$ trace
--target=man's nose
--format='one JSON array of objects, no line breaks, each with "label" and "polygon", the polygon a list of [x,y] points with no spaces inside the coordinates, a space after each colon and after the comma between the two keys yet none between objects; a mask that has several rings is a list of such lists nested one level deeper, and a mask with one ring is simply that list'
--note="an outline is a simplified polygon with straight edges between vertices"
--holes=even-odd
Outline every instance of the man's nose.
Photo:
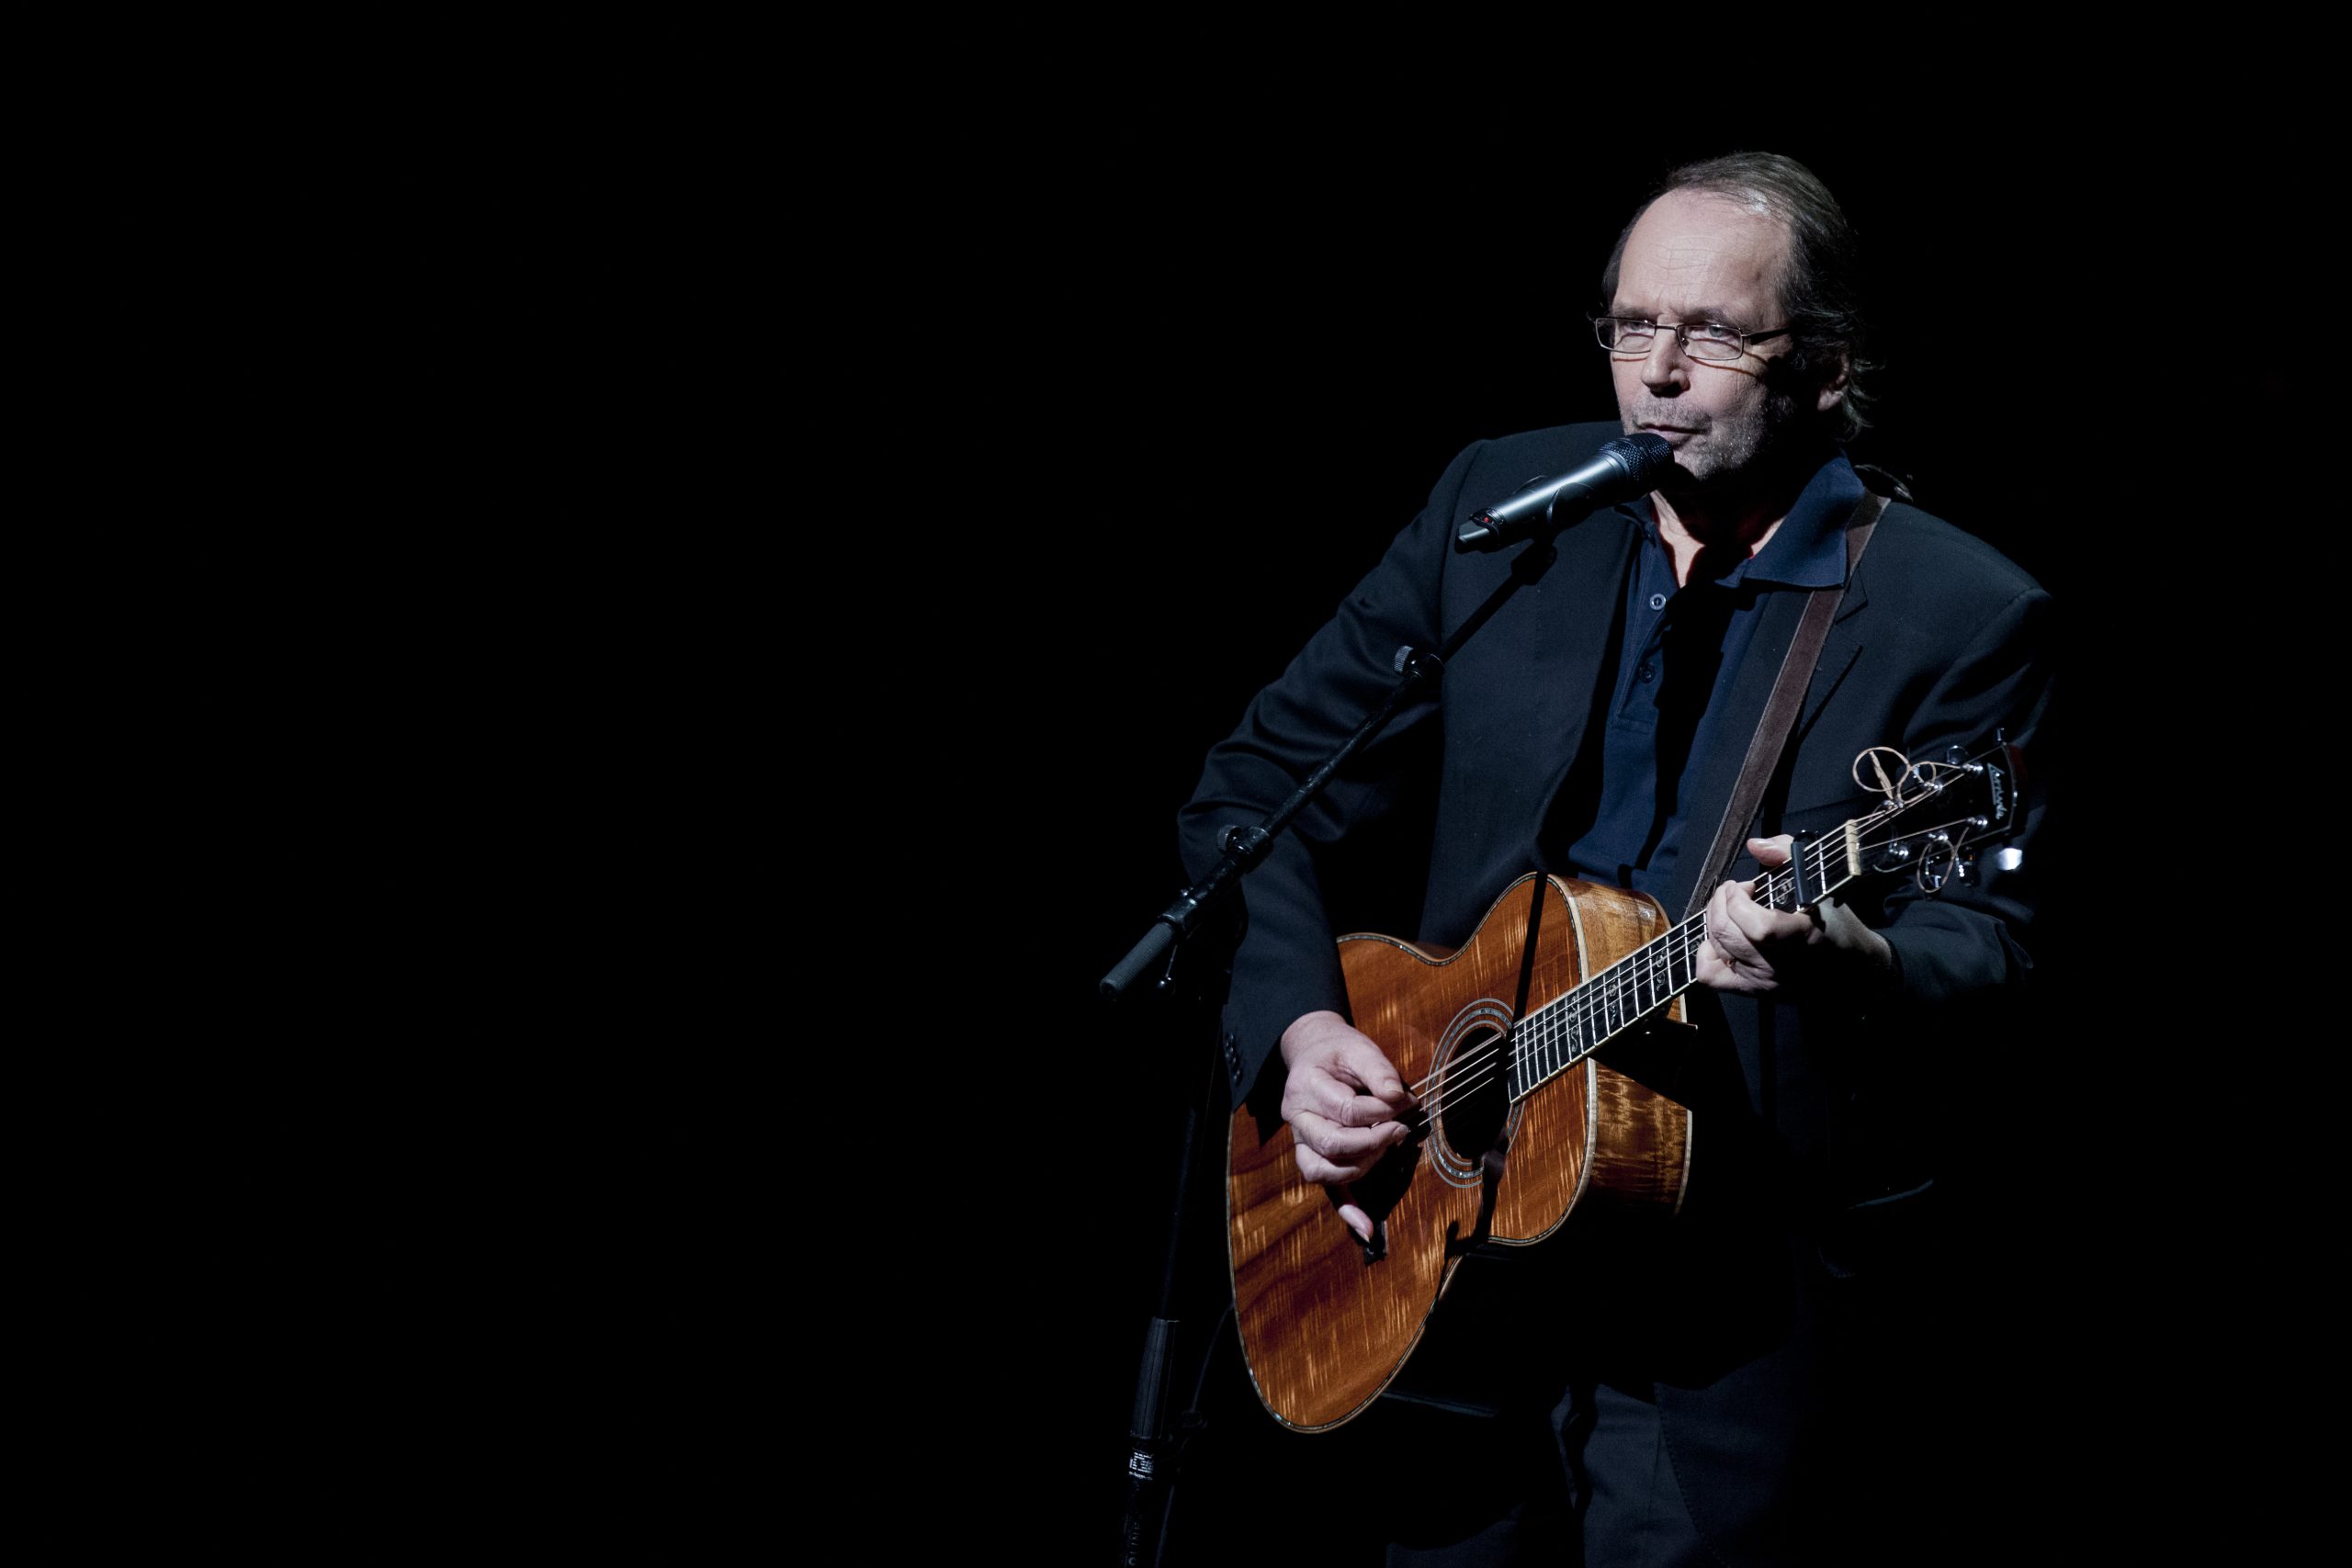
[{"label": "man's nose", "polygon": [[1654,390],[1680,389],[1688,386],[1690,376],[1690,362],[1680,346],[1677,333],[1671,330],[1662,328],[1657,331],[1649,352],[1644,358],[1642,375],[1645,384]]}]

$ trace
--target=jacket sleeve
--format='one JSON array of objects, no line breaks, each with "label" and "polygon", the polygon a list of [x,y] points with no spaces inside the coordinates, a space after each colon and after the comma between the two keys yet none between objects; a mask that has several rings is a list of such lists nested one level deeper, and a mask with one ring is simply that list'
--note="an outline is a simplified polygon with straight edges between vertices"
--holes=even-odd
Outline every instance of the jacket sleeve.
[{"label": "jacket sleeve", "polygon": [[1887,895],[1883,932],[1895,954],[1898,995],[1906,1008],[1940,1009],[2022,983],[2031,967],[2027,942],[2041,898],[2041,854],[2036,853],[2049,794],[2041,782],[2052,688],[2049,595],[2037,587],[2016,592],[1949,663],[1915,712],[1904,747],[1912,760],[1938,759],[1951,743],[1981,748],[1999,730],[2020,748],[2027,761],[2016,829],[2004,842],[2022,855],[2016,868],[2005,870],[1991,850],[1980,854],[1967,882],[1952,883],[1930,897],[1906,876]]},{"label": "jacket sleeve", "polygon": [[[1459,454],[1438,482],[1426,507],[1278,679],[1254,698],[1236,730],[1210,751],[1199,786],[1179,818],[1180,852],[1190,877],[1204,875],[1221,855],[1217,836],[1228,825],[1253,823],[1281,802],[1374,710],[1396,681],[1398,649],[1434,649],[1442,641],[1440,592],[1454,506],[1481,442]],[[1284,1029],[1300,1015],[1317,1010],[1348,1011],[1325,890],[1331,859],[1341,840],[1388,816],[1413,789],[1408,759],[1423,750],[1414,741],[1437,720],[1437,699],[1424,698],[1404,708],[1274,842],[1264,862],[1241,882],[1245,924],[1234,953],[1223,1021],[1225,1054],[1237,1103],[1252,1089]]]}]

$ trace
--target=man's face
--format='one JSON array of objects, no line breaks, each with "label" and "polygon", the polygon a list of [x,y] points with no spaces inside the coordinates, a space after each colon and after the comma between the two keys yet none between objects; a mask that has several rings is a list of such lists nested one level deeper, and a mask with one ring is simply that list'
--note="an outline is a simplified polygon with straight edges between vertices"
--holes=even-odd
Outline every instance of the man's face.
[{"label": "man's face", "polygon": [[[1652,203],[1626,240],[1610,314],[1666,323],[1714,321],[1752,333],[1782,327],[1780,285],[1788,253],[1788,234],[1780,222],[1712,193],[1672,191]],[[1791,349],[1785,336],[1751,346],[1734,362],[1702,361],[1687,355],[1671,332],[1660,330],[1646,355],[1611,354],[1614,387],[1625,432],[1650,430],[1668,440],[1687,483],[1715,484],[1744,474],[1793,412],[1789,398],[1766,387],[1767,363]],[[1838,395],[1825,388],[1818,395],[1825,409]]]}]

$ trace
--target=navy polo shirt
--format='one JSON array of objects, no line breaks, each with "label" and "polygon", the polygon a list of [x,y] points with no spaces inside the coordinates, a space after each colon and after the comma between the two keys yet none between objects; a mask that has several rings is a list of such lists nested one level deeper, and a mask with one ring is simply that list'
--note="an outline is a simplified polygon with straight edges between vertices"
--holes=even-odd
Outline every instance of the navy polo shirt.
[{"label": "navy polo shirt", "polygon": [[[1699,778],[1698,763],[1716,746],[1748,747],[1751,734],[1724,734],[1716,719],[1755,635],[1766,595],[1838,584],[1846,571],[1845,525],[1866,491],[1841,451],[1816,470],[1761,552],[1719,562],[1702,553],[1688,585],[1679,588],[1649,499],[1618,508],[1638,525],[1642,536],[1628,580],[1613,688],[1605,715],[1596,714],[1560,804],[1570,874],[1658,895],[1668,886],[1689,825],[1683,801]],[[1710,840],[1716,825],[1708,821],[1694,829]]]}]

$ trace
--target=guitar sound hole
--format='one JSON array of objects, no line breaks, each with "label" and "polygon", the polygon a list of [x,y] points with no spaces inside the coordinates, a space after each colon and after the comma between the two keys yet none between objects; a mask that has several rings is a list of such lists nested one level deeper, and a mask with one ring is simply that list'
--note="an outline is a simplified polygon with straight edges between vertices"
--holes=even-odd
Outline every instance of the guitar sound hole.
[{"label": "guitar sound hole", "polygon": [[1442,1088],[1442,1099],[1437,1119],[1444,1143],[1458,1155],[1472,1161],[1499,1141],[1509,1109],[1506,1043],[1501,1031],[1483,1027],[1466,1034],[1449,1061]]}]

